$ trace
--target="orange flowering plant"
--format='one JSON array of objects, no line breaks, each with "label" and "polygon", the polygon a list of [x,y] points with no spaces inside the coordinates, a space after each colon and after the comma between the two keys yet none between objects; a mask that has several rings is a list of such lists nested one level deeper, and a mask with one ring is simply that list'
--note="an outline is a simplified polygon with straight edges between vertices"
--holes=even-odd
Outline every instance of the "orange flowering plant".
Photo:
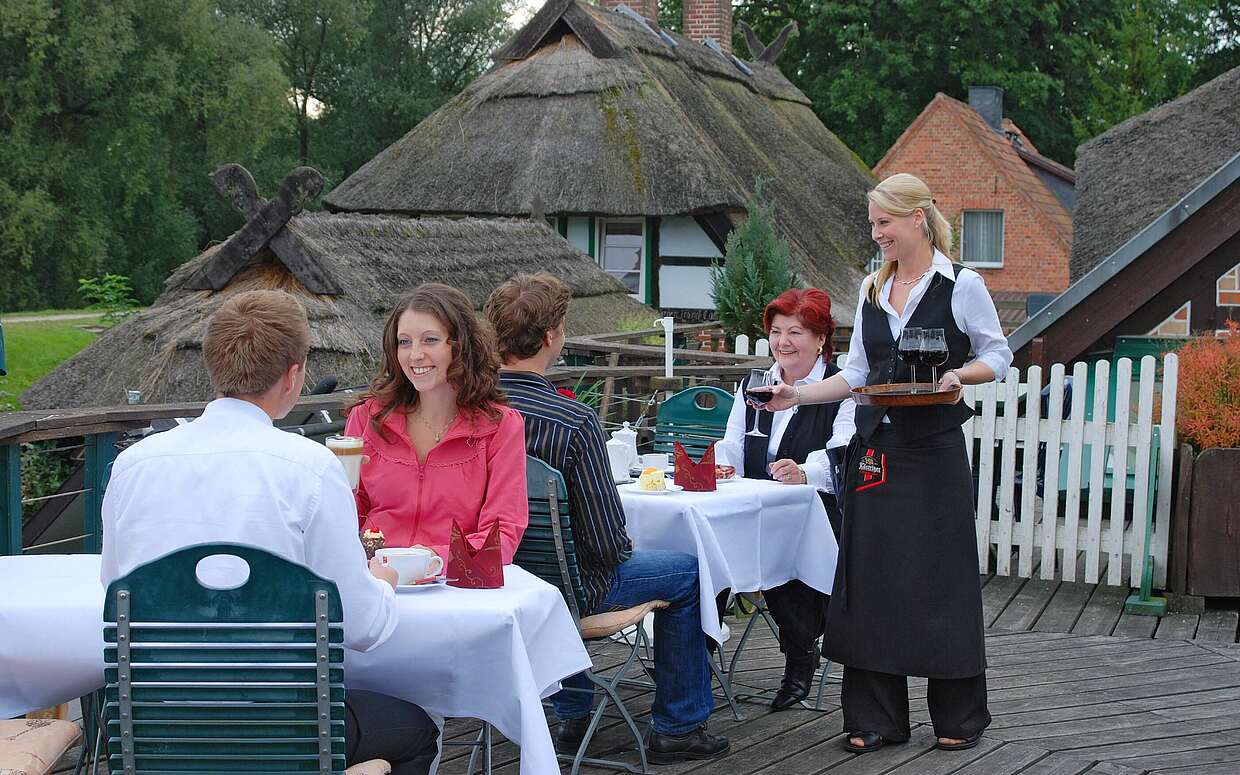
[{"label": "orange flowering plant", "polygon": [[1227,320],[1227,333],[1214,336],[1200,336],[1179,349],[1179,388],[1177,420],[1181,436],[1200,449],[1215,447],[1240,447],[1240,324],[1232,320]]}]

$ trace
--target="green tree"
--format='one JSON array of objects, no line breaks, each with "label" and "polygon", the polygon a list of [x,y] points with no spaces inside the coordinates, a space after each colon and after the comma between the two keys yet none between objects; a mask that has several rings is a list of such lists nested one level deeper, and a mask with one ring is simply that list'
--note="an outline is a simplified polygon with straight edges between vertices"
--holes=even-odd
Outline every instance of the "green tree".
[{"label": "green tree", "polygon": [[[937,3],[877,0],[822,2],[815,0],[746,0],[735,7],[735,18],[747,21],[764,40],[771,40],[788,21],[797,20],[800,28],[778,63],[783,72],[814,101],[815,111],[831,129],[869,164],[874,165],[938,91],[965,100],[970,85],[996,85],[1005,89],[1005,111],[1045,154],[1071,166],[1076,145],[1119,121],[1179,95],[1240,61],[1240,9],[1214,0],[1052,0],[1038,4],[1017,0],[953,0]],[[737,52],[746,52],[742,38],[734,41]]]},{"label": "green tree", "polygon": [[137,295],[147,302],[159,292],[170,269],[195,254],[204,239],[201,196],[206,174],[222,160],[246,161],[262,153],[269,140],[285,131],[289,115],[284,82],[269,38],[260,31],[220,16],[212,0],[7,0],[0,9],[0,137],[0,309],[79,304],[77,278],[110,272],[132,277]]},{"label": "green tree", "polygon": [[765,306],[780,293],[800,283],[790,267],[788,243],[775,229],[773,222],[774,204],[765,198],[764,181],[758,180],[753,196],[747,204],[748,217],[727,237],[724,265],[712,267],[712,296],[720,322],[731,332],[747,334],[753,341],[764,336],[762,316]]},{"label": "green tree", "polygon": [[323,88],[347,62],[364,36],[364,21],[371,10],[367,0],[219,0],[219,7],[225,15],[248,22],[268,32],[277,46],[282,68],[290,86],[290,98],[294,104],[298,146],[297,153],[301,164],[311,164],[311,130],[324,102]]},{"label": "green tree", "polygon": [[369,14],[363,24],[364,36],[347,61],[322,82],[321,95],[325,108],[318,127],[325,149],[326,164],[347,176],[459,92],[490,65],[490,54],[512,34],[507,21],[513,9],[513,0],[372,0]]}]

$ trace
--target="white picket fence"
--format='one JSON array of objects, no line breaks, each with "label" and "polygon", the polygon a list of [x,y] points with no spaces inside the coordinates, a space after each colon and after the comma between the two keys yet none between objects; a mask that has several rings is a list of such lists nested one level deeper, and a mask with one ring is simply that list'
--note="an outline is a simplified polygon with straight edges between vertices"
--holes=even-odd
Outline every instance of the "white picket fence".
[{"label": "white picket fence", "polygon": [[[1003,383],[966,387],[965,396],[977,412],[964,426],[967,439],[976,440],[977,459],[971,461],[978,478],[976,529],[980,571],[1032,578],[1036,560],[1040,578],[1134,586],[1140,583],[1145,557],[1152,556],[1154,587],[1165,587],[1170,529],[1178,360],[1174,353],[1165,355],[1160,380],[1154,356],[1142,358],[1135,407],[1132,398],[1132,360],[1119,358],[1113,375],[1108,361],[1094,363],[1092,419],[1085,418],[1089,364],[1077,363],[1072,368],[1071,406],[1064,407],[1065,366],[1055,363],[1050,370],[1047,417],[1041,417],[1042,368],[1033,366],[1023,376],[1013,368]],[[1021,482],[1035,484],[1041,468],[1045,497],[1037,497],[1036,486],[1021,486],[1017,497],[1017,458],[1019,453]],[[1084,579],[1077,579],[1077,553],[1084,555]],[[1024,417],[1014,416],[1021,395],[1027,395]],[[1113,412],[1109,412],[1112,379],[1115,383]],[[1045,449],[1044,463],[1039,464],[1039,449]],[[1106,557],[1106,577],[1100,572]],[[989,567],[992,550],[996,563]]]},{"label": "white picket fence", "polygon": [[[1107,360],[1094,363],[1092,417],[1086,418],[1089,363],[1072,365],[1070,405],[1064,406],[1066,366],[1054,363],[1045,382],[1042,368],[1010,369],[1003,383],[965,387],[964,398],[977,412],[964,426],[971,463],[977,479],[976,535],[980,572],[1021,576],[1138,587],[1147,556],[1151,557],[1153,587],[1165,587],[1170,529],[1178,363],[1178,357],[1171,352],[1164,356],[1161,376],[1153,355],[1142,358],[1134,402],[1131,359],[1120,358],[1113,369]],[[749,340],[737,336],[736,353],[748,354]],[[757,340],[754,354],[769,355],[767,340]],[[1049,385],[1046,416],[1042,418],[1041,391]],[[1044,498],[1038,495],[1036,483],[1040,476]],[[1017,416],[1018,406],[1026,395],[1022,416]],[[1078,575],[1078,558],[1083,555],[1083,572]],[[840,354],[836,363],[842,367],[847,355]]]}]

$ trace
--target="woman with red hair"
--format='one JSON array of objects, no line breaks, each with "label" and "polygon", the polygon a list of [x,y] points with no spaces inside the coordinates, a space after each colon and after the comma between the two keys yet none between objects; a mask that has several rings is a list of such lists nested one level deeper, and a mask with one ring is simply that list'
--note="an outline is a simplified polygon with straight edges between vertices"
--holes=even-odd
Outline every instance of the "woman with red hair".
[{"label": "woman with red hair", "polygon": [[[735,466],[738,474],[749,478],[774,480],[786,484],[810,484],[818,489],[837,538],[841,519],[836,500],[833,467],[827,450],[844,450],[854,433],[853,401],[797,407],[777,412],[757,411],[743,400],[741,384],[730,415],[725,439],[716,446],[717,463]],[[763,321],[775,362],[770,371],[772,383],[800,386],[816,383],[840,371],[831,363],[833,324],[830,295],[817,288],[793,289],[784,292],[765,307]],[[780,629],[780,646],[785,655],[785,669],[781,685],[771,704],[774,711],[789,708],[807,697],[820,657],[816,641],[823,631],[828,596],[795,579],[762,593]],[[755,421],[754,412],[762,436],[745,434]]]}]

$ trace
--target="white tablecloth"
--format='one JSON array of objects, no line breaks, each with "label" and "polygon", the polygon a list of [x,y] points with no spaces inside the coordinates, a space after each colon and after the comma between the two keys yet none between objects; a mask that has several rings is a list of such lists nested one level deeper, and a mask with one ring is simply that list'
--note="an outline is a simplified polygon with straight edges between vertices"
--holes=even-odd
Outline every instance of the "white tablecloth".
[{"label": "white tablecloth", "polygon": [[795,578],[829,595],[832,588],[838,549],[821,497],[808,485],[786,485],[770,481],[747,479],[719,485],[715,492],[677,492],[651,496],[620,487],[629,535],[636,549],[670,549],[695,555],[699,561],[703,631],[718,641],[723,640],[714,599],[720,591],[749,592],[773,588]]},{"label": "white tablecloth", "polygon": [[[557,590],[514,565],[505,567],[505,587],[494,590],[462,590],[449,587],[399,594],[400,623],[388,642],[368,653],[346,652],[346,680],[349,686],[374,690],[414,702],[435,716],[484,719],[521,747],[521,772],[531,775],[559,771],[540,699],[558,688],[559,681],[591,664],[564,601]],[[102,685],[103,655],[102,620],[103,590],[99,582],[98,555],[49,555],[0,558],[0,719],[80,697]]]}]

